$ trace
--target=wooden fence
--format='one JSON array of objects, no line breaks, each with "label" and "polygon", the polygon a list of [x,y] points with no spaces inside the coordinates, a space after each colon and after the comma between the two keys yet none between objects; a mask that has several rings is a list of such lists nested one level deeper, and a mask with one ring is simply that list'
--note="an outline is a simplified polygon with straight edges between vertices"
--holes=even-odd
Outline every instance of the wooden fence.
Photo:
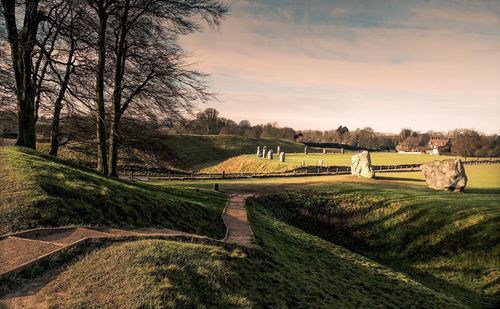
[{"label": "wooden fence", "polygon": [[[274,177],[301,177],[308,176],[335,175],[350,174],[351,168],[347,166],[304,166],[287,171],[279,172],[257,173],[224,173],[190,173],[173,171],[165,172],[159,172],[152,170],[144,172],[136,171],[128,171],[128,175],[120,176],[125,179],[147,181],[172,180],[200,180],[223,179],[267,178]],[[420,164],[404,164],[402,165],[391,165],[371,166],[376,173],[393,172],[415,172],[420,171]],[[481,160],[479,161],[468,161],[462,163],[465,165],[483,165],[500,164],[500,160]]]}]

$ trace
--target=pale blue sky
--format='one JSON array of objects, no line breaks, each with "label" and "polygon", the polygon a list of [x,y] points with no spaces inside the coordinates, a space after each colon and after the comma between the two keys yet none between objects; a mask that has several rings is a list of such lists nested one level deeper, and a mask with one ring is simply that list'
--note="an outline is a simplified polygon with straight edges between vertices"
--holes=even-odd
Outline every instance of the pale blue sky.
[{"label": "pale blue sky", "polygon": [[289,126],[299,129],[332,129],[342,124],[352,128],[369,126],[381,132],[397,132],[403,127],[410,127],[416,130],[446,130],[464,127],[477,129],[487,133],[500,133],[500,0],[410,0],[370,0],[334,1],[330,0],[294,1],[275,0],[247,1],[229,1],[233,11],[217,31],[209,30],[184,38],[185,47],[193,54],[196,67],[211,74],[211,84],[221,100],[210,104],[227,117],[236,120],[248,119],[254,124],[276,121],[282,126]]}]

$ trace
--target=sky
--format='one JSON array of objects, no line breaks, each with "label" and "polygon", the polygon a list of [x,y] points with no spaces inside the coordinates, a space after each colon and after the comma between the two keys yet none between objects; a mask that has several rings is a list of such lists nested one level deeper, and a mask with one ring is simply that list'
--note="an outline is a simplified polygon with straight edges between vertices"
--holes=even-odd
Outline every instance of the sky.
[{"label": "sky", "polygon": [[183,37],[182,42],[189,54],[194,67],[211,75],[209,82],[213,90],[218,93],[218,101],[199,108],[216,107],[224,117],[239,121],[246,119],[253,124],[273,122],[300,130],[308,129],[329,130],[344,124],[350,128],[370,127],[379,132],[399,132],[403,127],[419,131],[446,131],[456,128],[471,128],[487,133],[500,133],[500,0],[262,0],[235,0],[226,2],[231,6],[231,12],[217,29],[206,28],[202,32]]}]

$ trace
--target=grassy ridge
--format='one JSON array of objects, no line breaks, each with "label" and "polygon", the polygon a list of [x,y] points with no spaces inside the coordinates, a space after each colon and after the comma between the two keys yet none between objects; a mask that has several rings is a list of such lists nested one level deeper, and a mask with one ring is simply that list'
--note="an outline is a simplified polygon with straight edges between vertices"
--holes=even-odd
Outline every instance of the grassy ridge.
[{"label": "grassy ridge", "polygon": [[311,233],[409,274],[423,283],[443,293],[451,295],[473,307],[491,306],[500,299],[500,285],[498,281],[500,265],[500,237],[499,231],[500,221],[499,196],[495,194],[469,194],[429,193],[413,186],[374,187],[359,185],[341,185],[334,188],[324,188],[325,192],[307,191],[290,193],[258,198],[256,203],[280,219]]},{"label": "grassy ridge", "polygon": [[176,165],[182,168],[189,169],[193,168],[196,169],[219,163],[231,157],[243,154],[252,154],[256,153],[257,146],[266,146],[275,150],[279,143],[284,151],[291,152],[298,152],[303,151],[304,145],[287,140],[267,139],[253,139],[232,135],[171,135],[166,137],[163,143],[176,157],[175,161]]},{"label": "grassy ridge", "polygon": [[[350,251],[302,231],[276,219],[267,211],[265,206],[252,202],[250,209],[250,219],[257,241],[263,250],[249,256],[240,251],[201,245],[184,244],[158,240],[139,241],[115,244],[97,251],[70,267],[43,289],[38,302],[46,301],[49,305],[76,308],[96,307],[103,308],[119,308],[123,307],[146,308],[195,307],[246,307],[265,308],[288,307],[292,308],[373,307],[464,308],[461,303],[450,297],[434,291],[403,275]],[[90,267],[94,272],[88,274]]]},{"label": "grassy ridge", "polygon": [[12,147],[0,147],[0,218],[0,234],[22,229],[44,226],[82,225],[134,227],[159,226],[202,234],[215,237],[222,237],[226,231],[220,216],[226,197],[222,194],[209,191],[198,191],[179,188],[161,188],[144,184],[131,183],[103,176],[91,170],[72,165],[28,149]]}]

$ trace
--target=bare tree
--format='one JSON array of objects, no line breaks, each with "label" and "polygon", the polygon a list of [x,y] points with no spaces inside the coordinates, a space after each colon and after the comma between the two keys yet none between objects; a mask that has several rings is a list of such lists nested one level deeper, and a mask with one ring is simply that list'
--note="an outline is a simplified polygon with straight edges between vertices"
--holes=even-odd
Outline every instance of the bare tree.
[{"label": "bare tree", "polygon": [[24,11],[24,18],[22,24],[22,28],[18,29],[19,22],[16,13],[16,7],[17,5],[15,0],[1,0],[8,41],[10,45],[12,66],[15,78],[18,116],[18,133],[16,145],[32,148],[36,148],[35,115],[35,107],[36,85],[33,81],[32,60],[32,56],[36,41],[38,27],[43,15],[38,11],[39,0],[26,0],[23,7]]},{"label": "bare tree", "polygon": [[108,42],[112,51],[109,57],[113,64],[114,72],[112,81],[111,120],[109,143],[109,175],[117,177],[117,165],[120,136],[120,120],[123,114],[128,111],[130,116],[145,117],[160,114],[181,118],[181,112],[191,112],[193,101],[207,101],[211,96],[204,81],[205,75],[189,68],[184,62],[184,53],[178,42],[178,36],[201,30],[201,21],[216,26],[229,9],[221,2],[210,0],[167,1],[163,0],[120,0],[115,3],[115,9],[110,16],[109,25],[113,35]]}]

